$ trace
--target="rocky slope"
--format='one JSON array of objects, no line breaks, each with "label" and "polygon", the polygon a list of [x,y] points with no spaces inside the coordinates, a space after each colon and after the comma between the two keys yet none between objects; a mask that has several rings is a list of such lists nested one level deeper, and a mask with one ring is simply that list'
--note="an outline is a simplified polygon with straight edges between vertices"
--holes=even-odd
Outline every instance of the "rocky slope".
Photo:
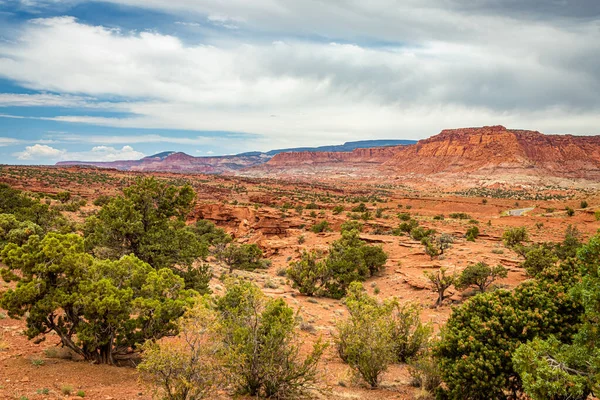
[{"label": "rocky slope", "polygon": [[371,148],[366,148],[356,149],[350,152],[295,152],[279,153],[266,163],[265,167],[279,167],[292,166],[297,167],[303,164],[309,165],[314,164],[345,163],[355,163],[380,164],[388,160],[396,154],[402,146],[393,146],[395,147]]},{"label": "rocky slope", "polygon": [[428,139],[422,140],[415,145],[402,148],[390,159],[383,164],[398,173],[430,174],[443,172],[450,173],[455,172],[484,174],[498,172],[511,172],[528,175],[544,175],[566,177],[589,178],[600,177],[600,136],[545,135],[536,131],[514,130],[499,126],[444,130],[439,134]]},{"label": "rocky slope", "polygon": [[[413,144],[417,142],[409,140],[389,140],[372,140],[348,142],[338,145],[272,150],[268,152],[249,152],[227,156],[203,157],[194,157],[184,153],[168,151],[157,154],[138,160],[128,160],[108,162],[66,161],[57,163],[57,165],[77,165],[94,166],[102,168],[112,168],[121,170],[175,172],[183,173],[189,172],[213,174],[228,173],[264,164],[274,156],[287,152],[307,154],[313,154],[314,159],[322,159],[326,161],[336,159],[336,154],[341,154],[339,161],[360,159],[362,157],[366,157],[379,160],[390,146]],[[348,158],[346,152],[354,154],[353,158]]]},{"label": "rocky slope", "polygon": [[162,157],[156,156],[146,157],[140,160],[131,160],[108,162],[90,162],[72,161],[60,162],[56,165],[83,165],[94,166],[104,168],[113,168],[121,170],[140,171],[147,171],[204,173],[211,174],[228,173],[261,164],[272,158],[262,153],[247,155],[224,156],[214,157],[195,157],[179,152],[174,152]]}]

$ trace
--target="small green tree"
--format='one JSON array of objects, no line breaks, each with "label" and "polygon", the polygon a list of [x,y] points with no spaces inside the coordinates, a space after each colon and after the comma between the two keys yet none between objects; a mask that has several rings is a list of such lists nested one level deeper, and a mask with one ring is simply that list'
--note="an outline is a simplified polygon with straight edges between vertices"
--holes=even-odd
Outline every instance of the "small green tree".
[{"label": "small green tree", "polygon": [[348,319],[338,323],[337,328],[336,342],[338,353],[344,362],[348,363],[354,372],[373,388],[378,386],[382,375],[395,360],[395,344],[393,340],[393,326],[390,322],[390,317],[394,307],[394,303],[390,301],[380,304],[374,298],[370,298],[360,283],[355,282],[350,285],[346,302],[350,315]]},{"label": "small green tree", "polygon": [[476,226],[472,226],[468,228],[465,234],[465,236],[468,242],[469,241],[474,242],[478,237],[480,233],[479,228]]},{"label": "small green tree", "polygon": [[543,338],[553,335],[561,340],[567,340],[576,329],[581,315],[581,306],[568,295],[569,290],[576,281],[570,265],[562,265],[545,272],[536,279],[524,282],[512,292],[503,289],[476,295],[455,310],[441,332],[441,341],[435,345],[434,355],[439,361],[439,367],[447,389],[445,398],[454,399],[485,399],[492,398],[505,399],[508,392],[512,398],[516,398],[522,391],[521,381],[513,367],[512,356],[519,345],[537,337]]},{"label": "small green tree", "polygon": [[556,265],[558,258],[553,251],[545,246],[536,246],[526,252],[524,261],[521,266],[524,268],[529,276],[534,277],[540,273]]},{"label": "small green tree", "polygon": [[255,244],[243,244],[239,245],[235,243],[231,243],[221,251],[216,254],[217,259],[229,267],[229,272],[232,273],[234,269],[252,271],[258,268],[261,268],[265,265],[262,261],[262,257],[263,253],[259,246]]},{"label": "small green tree", "polygon": [[320,255],[315,252],[309,252],[303,251],[300,261],[294,261],[290,263],[290,266],[287,270],[286,275],[292,282],[292,287],[299,290],[300,293],[304,295],[311,296],[319,294],[323,284],[325,282],[329,279],[329,271],[324,261],[320,260]]},{"label": "small green tree", "polygon": [[203,301],[196,307],[188,311],[179,323],[179,336],[177,340],[156,342],[148,341],[144,346],[143,360],[137,368],[141,375],[143,381],[154,387],[156,397],[165,400],[194,400],[212,397],[219,386],[225,383],[222,377],[222,359],[219,355],[221,350],[220,328],[217,314]]},{"label": "small green tree", "polygon": [[432,273],[428,271],[425,271],[424,274],[427,278],[431,284],[432,290],[438,294],[438,297],[434,305],[435,307],[439,307],[447,297],[446,294],[447,289],[454,284],[457,279],[456,274],[448,275],[445,273],[447,272],[446,268],[440,268],[436,273]]},{"label": "small green tree", "polygon": [[293,286],[299,289],[303,294],[312,295],[316,294],[334,298],[342,298],[350,284],[355,281],[363,281],[383,268],[387,260],[387,255],[380,246],[370,246],[360,239],[358,230],[344,232],[341,238],[333,243],[330,247],[328,257],[319,261],[317,253],[304,253],[300,262],[292,262],[287,274],[293,282]]},{"label": "small green tree", "polygon": [[331,229],[328,221],[324,220],[315,224],[311,227],[311,231],[314,233],[320,233],[324,232],[331,231]]},{"label": "small green tree", "polygon": [[219,314],[223,346],[224,364],[236,392],[253,396],[282,399],[301,397],[315,385],[317,374],[317,365],[327,345],[319,339],[304,359],[300,358],[300,345],[296,331],[297,319],[292,309],[281,299],[273,299],[267,300],[258,287],[249,282],[228,281],[225,295],[217,299],[216,306]]},{"label": "small green tree", "polygon": [[457,288],[466,288],[470,286],[476,286],[481,293],[486,292],[489,287],[499,278],[507,278],[507,270],[504,266],[500,265],[493,267],[491,267],[484,262],[478,262],[478,263],[467,266],[460,275],[457,281]]},{"label": "small green tree", "polygon": [[154,340],[177,333],[176,321],[193,301],[196,292],[184,289],[184,281],[169,269],[156,270],[134,256],[126,256],[117,261],[98,260],[85,253],[83,239],[74,233],[66,235],[51,233],[41,239],[35,235],[30,237],[24,246],[9,244],[2,251],[2,260],[8,267],[1,272],[5,280],[17,280],[17,287],[5,292],[0,299],[0,304],[14,319],[27,315],[27,335],[30,339],[53,332],[60,338],[62,344],[88,360],[100,363],[113,364],[139,350],[139,346],[149,339]]},{"label": "small green tree", "polygon": [[503,234],[503,241],[506,247],[511,248],[524,242],[528,241],[528,236],[527,231],[525,227],[517,227],[513,228],[508,228]]},{"label": "small green tree", "polygon": [[357,221],[345,221],[341,226],[340,233],[347,232],[354,230],[361,232],[363,231],[363,224]]}]

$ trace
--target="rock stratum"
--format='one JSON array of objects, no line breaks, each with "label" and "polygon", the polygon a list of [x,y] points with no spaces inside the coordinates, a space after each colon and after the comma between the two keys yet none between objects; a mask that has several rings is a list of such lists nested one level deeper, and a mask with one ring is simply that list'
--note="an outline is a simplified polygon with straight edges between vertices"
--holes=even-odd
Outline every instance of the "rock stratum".
[{"label": "rock stratum", "polygon": [[600,177],[600,136],[547,135],[534,131],[508,129],[502,126],[491,126],[487,127],[443,130],[439,135],[419,141],[416,145],[399,149],[390,160],[385,161],[384,165],[399,173],[431,174],[440,173],[469,173],[490,174],[496,172],[512,172],[520,174],[542,174],[561,177],[594,178]]},{"label": "rock stratum", "polygon": [[[107,162],[63,162],[58,165],[87,165],[124,170],[193,173],[228,173],[252,176],[264,176],[279,175],[296,176],[335,173],[370,176],[417,175],[423,176],[446,173],[481,175],[490,176],[504,174],[544,176],[567,178],[600,179],[600,136],[546,135],[536,131],[508,129],[502,126],[487,126],[475,128],[447,129],[436,135],[413,144],[391,146],[389,141],[379,141],[383,147],[352,147],[366,144],[362,142],[350,142],[352,151],[322,151],[320,147],[302,151],[274,151],[266,153],[246,153],[232,156],[210,157],[193,157],[183,153],[166,152],[140,160]],[[337,150],[346,148],[338,145]]]},{"label": "rock stratum", "polygon": [[318,153],[294,152],[277,154],[265,164],[251,169],[255,170],[284,172],[289,169],[296,173],[306,170],[351,170],[355,172],[361,168],[371,168],[370,174],[381,172],[397,175],[428,175],[444,173],[453,173],[487,175],[511,173],[521,175],[541,175],[593,179],[600,179],[600,136],[546,135],[536,131],[508,129],[502,126],[487,126],[476,128],[449,129],[427,139],[421,140],[414,145],[392,147],[377,149],[358,149],[351,152],[339,153],[322,152]]}]

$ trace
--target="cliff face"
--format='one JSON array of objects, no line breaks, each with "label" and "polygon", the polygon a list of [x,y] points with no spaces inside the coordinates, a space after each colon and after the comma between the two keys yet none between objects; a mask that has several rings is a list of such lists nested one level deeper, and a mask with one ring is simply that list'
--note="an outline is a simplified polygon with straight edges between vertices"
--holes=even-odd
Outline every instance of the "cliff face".
[{"label": "cliff face", "polygon": [[481,173],[508,172],[527,174],[548,174],[553,176],[582,177],[600,177],[600,136],[545,135],[535,131],[509,130],[502,126],[445,130],[433,137],[419,141],[416,145],[403,148],[384,164],[400,173],[430,174],[444,172],[477,172]]},{"label": "cliff face", "polygon": [[293,152],[279,153],[266,163],[266,167],[279,167],[308,165],[315,164],[357,163],[380,164],[388,160],[396,154],[403,146],[396,146],[392,147],[366,148],[355,149],[351,152]]}]

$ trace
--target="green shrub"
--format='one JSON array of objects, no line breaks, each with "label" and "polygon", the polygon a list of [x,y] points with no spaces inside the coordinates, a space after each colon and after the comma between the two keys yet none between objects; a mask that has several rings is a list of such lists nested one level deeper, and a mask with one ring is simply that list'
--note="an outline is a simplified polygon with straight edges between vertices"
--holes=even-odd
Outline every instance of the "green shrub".
[{"label": "green shrub", "polygon": [[505,246],[511,248],[522,243],[523,242],[528,241],[528,236],[527,231],[525,227],[513,227],[515,228],[510,228],[505,231],[502,236]]},{"label": "green shrub", "polygon": [[228,282],[225,295],[217,299],[216,303],[222,340],[224,367],[231,379],[235,392],[244,395],[272,398],[301,398],[314,386],[317,376],[317,365],[327,345],[319,339],[303,359],[300,355],[300,342],[297,330],[298,320],[293,310],[281,299],[267,299],[256,286],[248,282]]},{"label": "green shrub", "polygon": [[229,267],[230,274],[235,269],[250,271],[261,268],[265,268],[266,266],[263,259],[263,252],[257,244],[241,244],[231,243],[216,254],[217,259]]},{"label": "green shrub", "polygon": [[434,356],[439,359],[439,365],[444,382],[447,387],[446,398],[453,399],[472,399],[505,398],[507,392],[518,394],[521,390],[521,382],[513,368],[512,357],[519,345],[537,337],[545,338],[551,335],[564,339],[569,338],[578,325],[581,313],[580,306],[567,295],[575,280],[569,267],[547,271],[543,279],[525,281],[512,292],[502,289],[474,296],[461,306],[455,309],[447,323],[442,329],[441,340],[434,348]]},{"label": "green shrub", "polygon": [[476,226],[472,226],[468,228],[465,234],[467,241],[471,241],[474,242],[478,237],[480,233],[479,228]]},{"label": "green shrub", "polygon": [[393,327],[389,319],[393,309],[393,304],[389,301],[381,304],[367,295],[360,283],[354,282],[350,286],[346,303],[350,315],[348,319],[340,322],[337,326],[336,344],[339,354],[343,361],[349,364],[353,371],[372,387],[377,387],[380,382],[381,376],[395,360],[393,336]]},{"label": "green shrub", "polygon": [[354,230],[361,232],[363,231],[363,224],[357,221],[345,221],[341,226],[341,233]]},{"label": "green shrub", "polygon": [[463,289],[472,286],[476,286],[481,293],[485,292],[498,278],[507,278],[507,270],[503,265],[498,265],[495,267],[491,267],[484,262],[477,262],[479,263],[469,265],[460,275],[457,281],[457,287]]},{"label": "green shrub", "polygon": [[424,272],[424,274],[429,281],[431,286],[431,290],[436,293],[438,296],[434,305],[435,307],[439,307],[447,297],[446,294],[447,289],[455,283],[457,279],[455,272],[451,275],[446,275],[447,268],[441,268],[434,273],[427,271]]},{"label": "green shrub", "polygon": [[340,298],[344,296],[349,285],[355,281],[363,281],[377,272],[384,266],[387,259],[386,253],[378,246],[370,246],[360,239],[358,230],[343,233],[341,238],[333,243],[330,247],[328,257],[321,260],[317,253],[303,253],[300,261],[291,263],[287,273],[293,284],[301,293],[308,295],[320,295],[335,298]]},{"label": "green shrub", "polygon": [[351,209],[352,212],[361,213],[367,212],[368,210],[365,204],[364,203],[360,203],[359,205]]},{"label": "green shrub", "polygon": [[335,206],[332,211],[334,215],[337,215],[343,212],[344,211],[344,207],[340,205],[336,206]]},{"label": "green shrub", "polygon": [[157,397],[166,400],[191,400],[211,397],[216,389],[223,383],[221,370],[223,361],[219,356],[221,336],[218,315],[205,304],[201,304],[186,313],[185,317],[179,322],[179,340],[162,342],[148,341],[144,347],[143,361],[137,367],[143,381],[152,386]]},{"label": "green shrub", "polygon": [[331,231],[330,226],[328,221],[324,220],[315,224],[311,227],[311,231],[315,233],[320,233],[324,232]]},{"label": "green shrub", "polygon": [[[114,364],[116,360],[138,350],[139,345],[149,338],[157,339],[176,332],[175,320],[181,315],[197,293],[184,289],[184,280],[176,275],[169,269],[156,270],[133,255],[125,256],[118,261],[99,260],[85,253],[83,239],[77,235],[50,233],[40,240],[38,236],[32,236],[24,246],[8,244],[1,253],[3,261],[7,267],[1,271],[5,281],[18,280],[16,288],[5,291],[0,298],[0,307],[6,309],[12,318],[26,317],[28,338],[32,339],[50,332],[56,333],[64,346],[88,360],[98,363]],[[34,287],[36,296],[31,296]]]},{"label": "green shrub", "polygon": [[470,215],[467,214],[462,212],[454,212],[456,213],[451,213],[450,212],[449,217],[455,219],[466,220],[471,219]]}]

